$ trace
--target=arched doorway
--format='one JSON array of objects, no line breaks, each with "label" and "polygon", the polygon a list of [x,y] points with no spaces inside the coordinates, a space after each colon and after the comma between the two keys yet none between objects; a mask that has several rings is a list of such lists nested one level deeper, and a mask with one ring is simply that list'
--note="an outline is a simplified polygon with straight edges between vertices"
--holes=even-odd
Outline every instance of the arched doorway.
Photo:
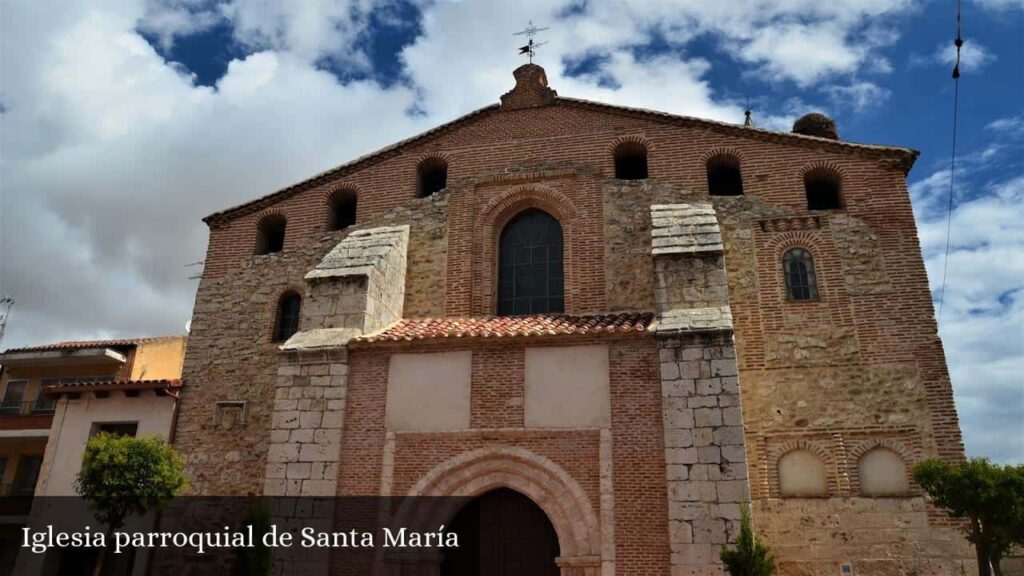
[{"label": "arched doorway", "polygon": [[527,497],[512,489],[500,488],[488,492],[472,500],[455,515],[448,529],[460,535],[459,547],[446,549],[441,564],[440,576],[558,576],[560,572],[555,560],[559,555],[558,537],[545,512]]}]

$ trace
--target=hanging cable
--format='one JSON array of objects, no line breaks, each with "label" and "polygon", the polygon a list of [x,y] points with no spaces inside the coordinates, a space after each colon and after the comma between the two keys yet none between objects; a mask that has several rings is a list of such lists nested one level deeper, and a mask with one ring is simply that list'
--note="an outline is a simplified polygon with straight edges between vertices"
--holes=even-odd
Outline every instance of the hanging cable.
[{"label": "hanging cable", "polygon": [[958,0],[956,21],[957,27],[957,33],[954,43],[956,50],[954,67],[952,73],[952,77],[954,81],[954,89],[950,175],[947,212],[947,225],[945,251],[938,309],[935,323],[940,323],[944,302],[949,253],[951,242],[951,221],[954,202],[954,190],[957,141],[958,107],[961,49],[963,45],[961,26],[961,1]]}]

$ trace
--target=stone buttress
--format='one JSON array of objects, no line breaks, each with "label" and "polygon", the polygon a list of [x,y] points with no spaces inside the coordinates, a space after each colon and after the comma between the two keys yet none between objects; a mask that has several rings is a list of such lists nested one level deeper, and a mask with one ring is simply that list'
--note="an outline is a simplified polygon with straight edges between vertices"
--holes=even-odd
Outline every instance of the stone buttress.
[{"label": "stone buttress", "polygon": [[[347,343],[353,338],[383,329],[401,319],[403,309],[409,226],[395,226],[354,231],[332,249],[315,268],[306,274],[307,300],[303,305],[299,331],[281,346],[264,485],[264,496],[333,497],[337,492],[338,470],[347,391],[348,366]],[[334,507],[326,505],[304,505],[275,510],[275,522],[286,528],[315,525],[332,528]],[[328,549],[317,549],[289,555],[278,566],[284,573],[305,574],[325,573],[329,566]]]},{"label": "stone buttress", "polygon": [[722,574],[719,552],[724,544],[734,541],[739,529],[740,507],[749,501],[748,479],[735,350],[721,231],[712,205],[698,202],[685,204],[655,205],[651,207],[655,294],[658,317],[653,329],[659,348],[669,514],[672,576]]}]

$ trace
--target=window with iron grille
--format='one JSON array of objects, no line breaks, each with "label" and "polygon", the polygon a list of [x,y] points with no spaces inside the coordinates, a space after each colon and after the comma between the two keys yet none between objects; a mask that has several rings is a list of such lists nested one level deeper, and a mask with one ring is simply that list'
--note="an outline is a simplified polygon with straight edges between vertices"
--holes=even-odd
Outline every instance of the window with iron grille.
[{"label": "window with iron grille", "polygon": [[499,244],[499,258],[497,314],[505,316],[564,312],[563,232],[559,223],[554,217],[540,210],[531,209],[518,214],[506,225],[501,234]]},{"label": "window with iron grille", "polygon": [[813,258],[809,251],[802,248],[793,248],[786,252],[783,258],[783,266],[788,299],[797,300],[813,300],[819,297]]},{"label": "window with iron grille", "polygon": [[18,414],[21,410],[21,403],[23,402],[28,382],[27,380],[10,380],[7,384],[2,401],[0,401],[0,412],[10,414]]},{"label": "window with iron grille", "polygon": [[279,299],[273,338],[274,341],[285,341],[298,331],[299,321],[299,317],[301,306],[301,298],[296,292],[287,292]]}]

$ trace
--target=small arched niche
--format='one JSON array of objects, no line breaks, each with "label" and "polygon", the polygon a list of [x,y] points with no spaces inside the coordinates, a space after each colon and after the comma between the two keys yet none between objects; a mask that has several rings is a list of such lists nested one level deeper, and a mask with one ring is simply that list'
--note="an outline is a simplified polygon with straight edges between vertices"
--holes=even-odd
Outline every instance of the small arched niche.
[{"label": "small arched niche", "polygon": [[417,168],[418,181],[417,188],[417,196],[421,198],[427,197],[447,187],[447,177],[448,167],[447,163],[444,159],[437,157],[429,157],[420,162]]},{"label": "small arched niche", "polygon": [[279,252],[283,249],[287,220],[282,214],[270,214],[260,219],[257,225],[257,230],[255,246],[255,254],[260,255]]},{"label": "small arched niche", "polygon": [[840,176],[836,171],[826,168],[815,168],[807,172],[804,176],[805,191],[808,210],[838,210],[844,208],[842,197]]},{"label": "small arched niche", "polygon": [[329,230],[341,230],[353,225],[356,223],[357,209],[357,204],[358,200],[356,192],[350,189],[341,189],[332,193],[328,201],[328,207],[329,209],[327,226]]},{"label": "small arched niche", "polygon": [[814,453],[805,449],[796,449],[785,454],[778,460],[779,493],[785,497],[822,497],[828,495],[827,476],[824,462]]},{"label": "small arched niche", "polygon": [[876,447],[863,454],[858,461],[858,474],[861,494],[865,496],[893,496],[906,494],[910,489],[906,468],[902,458],[893,450],[882,447]]},{"label": "small arched niche", "polygon": [[739,159],[730,154],[718,154],[709,159],[706,166],[709,195],[714,196],[742,196],[744,191]]},{"label": "small arched niche", "polygon": [[639,180],[648,178],[648,157],[647,148],[643,143],[634,141],[621,142],[613,151],[616,178],[622,180]]}]

